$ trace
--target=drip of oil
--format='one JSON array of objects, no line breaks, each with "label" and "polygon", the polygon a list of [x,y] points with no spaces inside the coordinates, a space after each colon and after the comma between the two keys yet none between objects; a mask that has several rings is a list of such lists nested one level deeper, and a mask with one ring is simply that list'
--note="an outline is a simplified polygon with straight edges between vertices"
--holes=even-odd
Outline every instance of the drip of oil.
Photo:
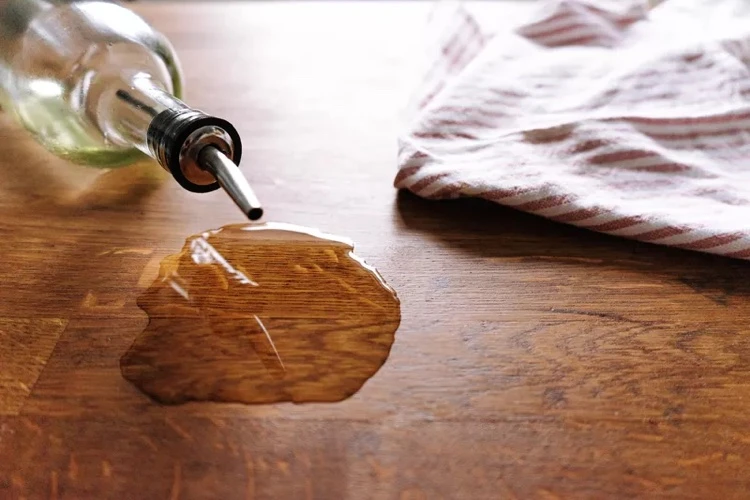
[{"label": "drip of oil", "polygon": [[290,401],[295,403],[340,401],[356,393],[379,369],[388,357],[400,319],[400,303],[395,293],[375,270],[356,257],[350,241],[306,228],[284,224],[230,225],[188,238],[181,252],[163,259],[157,279],[138,299],[138,305],[150,316],[147,327],[121,359],[122,376],[155,400],[168,405],[200,400],[251,404]]}]

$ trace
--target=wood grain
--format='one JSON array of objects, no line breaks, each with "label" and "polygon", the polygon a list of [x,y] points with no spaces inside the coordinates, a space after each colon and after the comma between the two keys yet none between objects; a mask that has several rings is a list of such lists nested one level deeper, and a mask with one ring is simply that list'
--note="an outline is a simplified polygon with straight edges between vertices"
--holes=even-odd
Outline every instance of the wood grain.
[{"label": "wood grain", "polygon": [[149,317],[149,324],[120,360],[122,375],[154,400],[166,404],[202,401],[259,404],[285,402],[304,403],[337,402],[354,395],[380,368],[387,359],[401,318],[398,298],[375,271],[362,263],[347,240],[293,225],[253,224],[234,224],[188,238],[181,252],[163,259],[158,277],[138,299],[138,305]]},{"label": "wood grain", "polygon": [[[353,397],[337,404],[275,405],[191,404],[172,408],[155,404],[120,376],[119,360],[148,322],[135,301],[154,278],[162,257],[178,252],[188,235],[241,220],[223,193],[189,194],[147,164],[103,174],[69,166],[36,149],[6,122],[0,130],[6,146],[0,162],[0,380],[0,403],[8,415],[0,416],[0,499],[243,499],[418,499],[746,498],[750,483],[746,463],[750,457],[750,345],[747,341],[750,299],[749,264],[601,236],[475,201],[429,202],[393,191],[399,107],[406,99],[428,3],[220,3],[141,4],[134,7],[169,36],[183,59],[190,103],[233,121],[244,137],[243,168],[267,207],[267,220],[301,224],[352,238],[361,257],[376,267],[401,298],[402,321],[386,364]],[[25,383],[28,393],[9,388],[8,381]]]},{"label": "wood grain", "polygon": [[57,341],[65,326],[65,320],[53,318],[32,318],[28,319],[10,318],[0,318],[0,387],[0,415],[5,414],[13,415],[18,413],[44,367]]}]

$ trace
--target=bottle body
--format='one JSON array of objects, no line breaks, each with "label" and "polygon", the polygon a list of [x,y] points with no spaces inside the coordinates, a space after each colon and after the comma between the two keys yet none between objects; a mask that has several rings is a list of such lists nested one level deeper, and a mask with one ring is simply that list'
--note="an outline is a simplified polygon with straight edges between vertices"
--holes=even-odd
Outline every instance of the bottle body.
[{"label": "bottle body", "polygon": [[[130,10],[108,1],[22,0],[0,0],[0,103],[5,113],[11,113],[44,146],[57,155],[78,163],[101,167],[112,167],[127,164],[147,153],[145,131],[153,114],[181,104],[182,81],[178,59],[167,39]],[[120,92],[132,97],[142,95],[150,104],[150,115],[116,97]]]}]

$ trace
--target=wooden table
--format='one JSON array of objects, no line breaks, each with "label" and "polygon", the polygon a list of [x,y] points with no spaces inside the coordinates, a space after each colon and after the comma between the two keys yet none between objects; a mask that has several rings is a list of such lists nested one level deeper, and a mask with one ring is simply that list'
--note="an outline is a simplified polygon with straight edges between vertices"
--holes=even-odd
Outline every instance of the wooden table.
[{"label": "wooden table", "polygon": [[413,499],[748,498],[750,448],[750,283],[747,264],[596,235],[480,202],[426,202],[393,190],[398,119],[428,5],[387,3],[140,4],[134,7],[171,38],[183,59],[191,104],[234,121],[247,144],[243,167],[267,206],[267,219],[311,226],[353,238],[359,255],[378,268],[402,299],[402,322],[388,362],[353,398],[334,404],[249,406],[209,404],[159,407],[121,377],[118,360],[147,322],[135,301],[139,291],[153,280],[159,259],[180,249],[187,235],[240,220],[224,194],[190,195],[147,163],[101,176],[65,164],[27,145],[21,133],[5,124],[1,132],[6,149],[0,169],[0,499],[304,499]]}]

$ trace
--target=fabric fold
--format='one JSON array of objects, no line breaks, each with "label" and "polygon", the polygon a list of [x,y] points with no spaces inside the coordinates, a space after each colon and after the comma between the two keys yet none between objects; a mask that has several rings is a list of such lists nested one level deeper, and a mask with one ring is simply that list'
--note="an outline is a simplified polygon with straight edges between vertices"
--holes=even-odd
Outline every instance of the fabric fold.
[{"label": "fabric fold", "polygon": [[644,0],[559,0],[545,3],[527,22],[489,35],[462,3],[445,4],[433,17],[442,27],[435,41],[434,61],[417,93],[406,131],[401,135],[395,186],[429,199],[478,197],[557,221],[613,235],[738,258],[750,258],[750,11],[741,1],[666,1],[651,11]]}]

